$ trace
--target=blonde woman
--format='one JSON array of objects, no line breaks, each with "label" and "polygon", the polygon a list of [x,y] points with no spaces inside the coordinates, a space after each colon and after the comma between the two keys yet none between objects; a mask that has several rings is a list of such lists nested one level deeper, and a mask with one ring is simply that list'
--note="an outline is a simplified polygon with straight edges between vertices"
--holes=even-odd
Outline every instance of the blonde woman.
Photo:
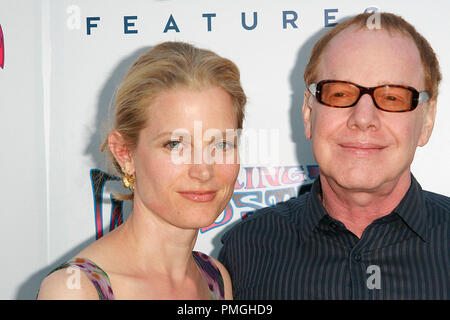
[{"label": "blonde woman", "polygon": [[[156,46],[138,58],[125,77],[117,92],[114,115],[114,125],[105,143],[111,155],[112,164],[132,194],[117,196],[123,199],[130,199],[134,205],[129,218],[120,226],[83,250],[72,259],[50,273],[41,284],[38,299],[232,299],[232,290],[229,274],[220,262],[202,253],[193,251],[199,228],[207,226],[214,222],[230,200],[239,169],[236,131],[242,127],[246,97],[241,86],[238,68],[230,60],[223,58],[212,52],[179,42],[167,42]],[[72,273],[67,271],[69,267],[80,270],[80,285],[78,289],[68,288],[67,283]]]}]

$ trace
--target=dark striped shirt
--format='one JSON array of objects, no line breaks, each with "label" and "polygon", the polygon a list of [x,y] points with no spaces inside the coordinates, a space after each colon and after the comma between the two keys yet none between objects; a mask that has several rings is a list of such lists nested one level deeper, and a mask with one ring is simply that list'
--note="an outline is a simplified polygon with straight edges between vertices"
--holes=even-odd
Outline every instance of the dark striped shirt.
[{"label": "dark striped shirt", "polygon": [[372,222],[365,230],[360,240],[341,223],[328,215],[317,196],[321,191],[319,179],[314,183],[310,193],[270,207],[258,210],[247,219],[239,223],[222,237],[223,247],[218,258],[229,271],[232,280],[234,299],[449,299],[449,274],[450,270],[449,253],[449,226],[450,198],[422,190],[414,177],[407,193],[393,212]]}]

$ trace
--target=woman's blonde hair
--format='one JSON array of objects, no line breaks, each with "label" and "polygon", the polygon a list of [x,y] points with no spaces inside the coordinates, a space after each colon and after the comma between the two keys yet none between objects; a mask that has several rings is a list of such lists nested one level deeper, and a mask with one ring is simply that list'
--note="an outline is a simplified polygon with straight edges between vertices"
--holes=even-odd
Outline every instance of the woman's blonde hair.
[{"label": "woman's blonde hair", "polygon": [[[244,119],[244,109],[247,99],[240,82],[240,72],[236,65],[228,59],[224,58],[209,50],[197,48],[187,43],[181,42],[164,42],[154,47],[139,57],[130,68],[117,90],[114,108],[114,118],[111,132],[117,130],[123,137],[130,151],[136,150],[140,131],[146,127],[148,115],[147,111],[153,100],[161,93],[168,90],[179,88],[199,89],[211,87],[219,87],[226,91],[230,96],[234,105],[238,123],[237,127],[241,130]],[[114,168],[119,174],[123,174],[120,166],[108,148],[108,153]],[[133,195],[115,195],[121,200],[132,199]],[[107,146],[107,139],[103,145],[102,150]]]}]

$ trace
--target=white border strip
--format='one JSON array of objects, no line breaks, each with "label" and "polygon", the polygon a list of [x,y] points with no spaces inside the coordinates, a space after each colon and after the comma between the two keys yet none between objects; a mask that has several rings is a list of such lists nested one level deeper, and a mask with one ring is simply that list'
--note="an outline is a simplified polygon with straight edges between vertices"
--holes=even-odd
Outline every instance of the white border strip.
[{"label": "white border strip", "polygon": [[41,41],[42,77],[43,99],[44,131],[45,160],[46,180],[46,222],[47,242],[46,246],[47,250],[47,263],[50,263],[50,189],[49,191],[50,183],[50,126],[51,82],[51,55],[50,22],[50,0],[43,0],[41,8]]}]

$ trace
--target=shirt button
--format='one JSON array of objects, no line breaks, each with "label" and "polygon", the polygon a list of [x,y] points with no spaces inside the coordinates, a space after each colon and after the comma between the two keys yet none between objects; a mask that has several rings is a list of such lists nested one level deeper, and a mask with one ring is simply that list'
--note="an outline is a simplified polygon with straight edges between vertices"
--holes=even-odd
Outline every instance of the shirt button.
[{"label": "shirt button", "polygon": [[360,262],[361,260],[361,254],[359,253],[355,253],[354,255],[354,259],[356,262]]}]

